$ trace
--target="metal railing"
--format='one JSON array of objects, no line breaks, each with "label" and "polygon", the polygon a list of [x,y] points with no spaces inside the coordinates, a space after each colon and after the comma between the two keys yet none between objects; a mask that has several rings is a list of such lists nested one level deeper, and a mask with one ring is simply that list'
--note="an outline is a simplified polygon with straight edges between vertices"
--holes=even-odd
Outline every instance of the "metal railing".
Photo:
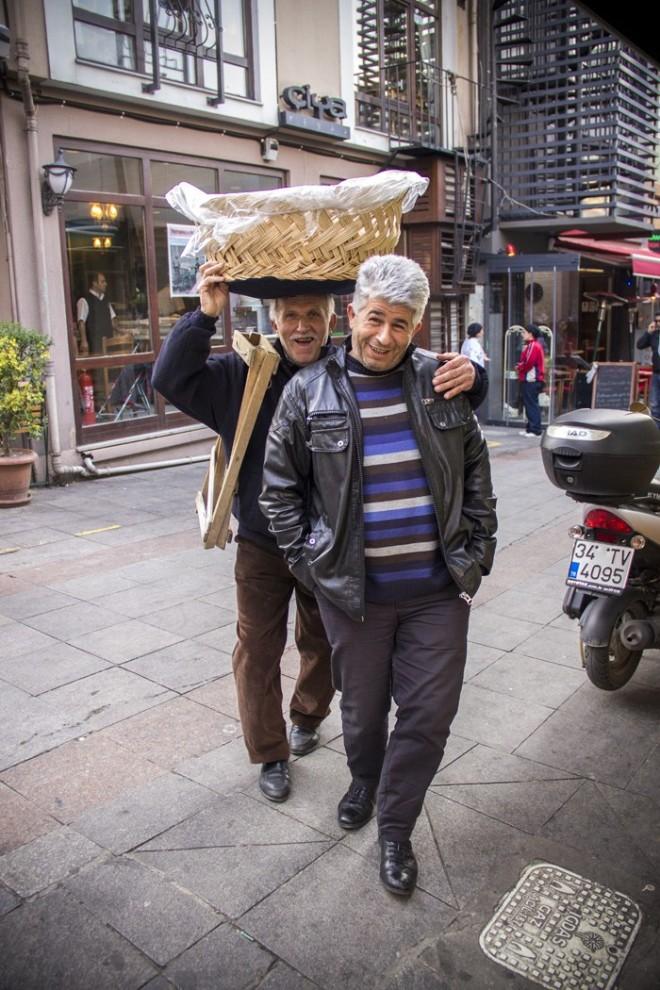
[{"label": "metal railing", "polygon": [[478,87],[475,82],[443,69],[433,63],[421,61],[398,61],[373,74],[371,86],[359,81],[356,95],[358,126],[386,132],[393,148],[407,147],[437,150],[452,150],[457,147],[467,147],[476,128],[478,104]]}]

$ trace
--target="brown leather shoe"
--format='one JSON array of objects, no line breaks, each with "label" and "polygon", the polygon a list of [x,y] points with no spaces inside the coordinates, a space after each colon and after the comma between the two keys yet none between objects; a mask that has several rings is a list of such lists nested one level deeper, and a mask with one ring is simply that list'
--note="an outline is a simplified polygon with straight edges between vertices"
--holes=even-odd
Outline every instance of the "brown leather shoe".
[{"label": "brown leather shoe", "polygon": [[381,857],[380,864],[380,879],[390,892],[399,896],[410,896],[413,892],[417,883],[418,866],[410,841],[394,841],[380,838]]}]

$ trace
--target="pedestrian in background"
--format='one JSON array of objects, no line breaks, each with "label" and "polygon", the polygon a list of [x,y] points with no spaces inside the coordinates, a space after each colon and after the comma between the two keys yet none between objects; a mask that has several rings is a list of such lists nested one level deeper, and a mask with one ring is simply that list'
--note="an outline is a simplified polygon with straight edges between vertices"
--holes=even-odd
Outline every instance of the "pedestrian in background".
[{"label": "pedestrian in background", "polygon": [[517,366],[518,376],[521,387],[524,408],[526,416],[526,431],[521,431],[521,435],[529,438],[540,437],[542,433],[541,416],[539,400],[539,395],[544,387],[544,351],[539,339],[541,335],[541,329],[536,324],[528,324],[523,333],[524,346]]},{"label": "pedestrian in background", "polygon": [[[477,364],[485,371],[485,366],[489,359],[485,352],[483,347],[484,331],[482,324],[476,322],[470,324],[467,329],[467,336],[461,347],[461,354]],[[486,416],[486,400],[475,409],[475,414],[480,421]]]},{"label": "pedestrian in background", "polygon": [[652,353],[652,366],[653,370],[650,395],[651,414],[657,426],[660,428],[660,312],[653,319],[647,330],[639,338],[636,345],[638,349],[650,348]]},{"label": "pedestrian in background", "polygon": [[475,322],[470,324],[467,329],[467,336],[461,347],[460,353],[484,368],[486,363],[489,359],[483,348],[484,329],[480,323]]}]

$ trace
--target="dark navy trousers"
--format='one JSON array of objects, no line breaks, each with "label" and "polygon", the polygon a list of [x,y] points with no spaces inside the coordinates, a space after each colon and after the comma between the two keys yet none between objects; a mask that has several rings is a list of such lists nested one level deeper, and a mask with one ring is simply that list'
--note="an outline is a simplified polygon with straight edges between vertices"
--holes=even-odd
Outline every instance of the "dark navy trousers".
[{"label": "dark navy trousers", "polygon": [[[342,725],[347,761],[352,777],[378,790],[377,805],[379,836],[398,842],[409,838],[422,808],[425,793],[440,764],[452,722],[458,708],[466,657],[469,607],[453,587],[451,595],[433,595],[398,604],[367,604],[364,623],[353,620],[317,592],[320,612],[332,650],[333,685],[341,694]],[[396,706],[396,722],[391,734],[388,730],[388,716],[392,700]]]}]

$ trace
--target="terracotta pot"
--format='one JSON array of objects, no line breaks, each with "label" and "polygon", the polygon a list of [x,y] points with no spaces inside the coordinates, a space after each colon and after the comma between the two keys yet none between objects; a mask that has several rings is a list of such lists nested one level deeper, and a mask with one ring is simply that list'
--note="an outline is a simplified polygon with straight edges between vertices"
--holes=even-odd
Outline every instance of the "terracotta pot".
[{"label": "terracotta pot", "polygon": [[5,508],[24,505],[29,503],[31,499],[30,487],[32,466],[37,459],[37,454],[30,450],[13,450],[9,457],[0,455],[0,508]]}]

